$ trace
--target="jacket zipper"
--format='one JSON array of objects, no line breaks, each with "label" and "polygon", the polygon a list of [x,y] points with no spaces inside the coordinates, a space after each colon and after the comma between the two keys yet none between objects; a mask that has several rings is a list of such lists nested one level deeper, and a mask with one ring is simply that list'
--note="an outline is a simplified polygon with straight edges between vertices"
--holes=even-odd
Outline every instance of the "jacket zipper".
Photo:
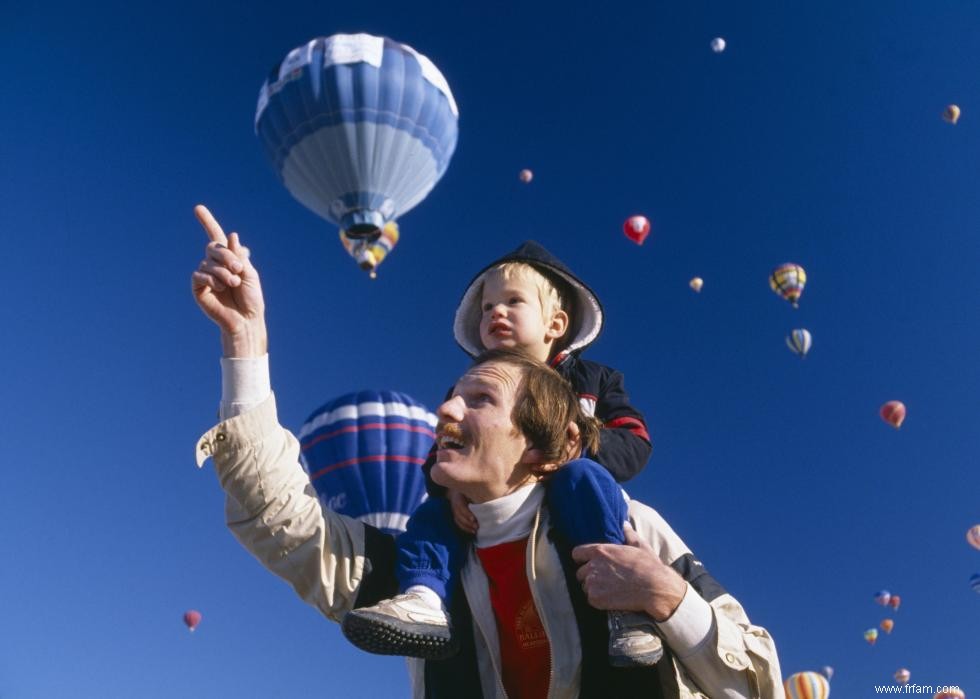
[{"label": "jacket zipper", "polygon": [[549,657],[550,661],[549,672],[548,695],[549,699],[553,696],[554,688],[555,662],[554,647],[552,638],[544,612],[537,593],[535,556],[536,552],[536,542],[540,520],[540,507],[535,514],[535,518],[529,538],[528,557],[526,564],[526,569],[530,589],[549,644]]}]

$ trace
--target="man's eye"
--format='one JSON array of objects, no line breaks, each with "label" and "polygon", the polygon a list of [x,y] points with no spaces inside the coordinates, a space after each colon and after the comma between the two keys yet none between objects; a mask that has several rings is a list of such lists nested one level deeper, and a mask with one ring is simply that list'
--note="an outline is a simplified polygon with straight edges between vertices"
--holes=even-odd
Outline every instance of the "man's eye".
[{"label": "man's eye", "polygon": [[483,303],[482,308],[483,312],[486,312],[492,309],[492,304],[488,303]]}]

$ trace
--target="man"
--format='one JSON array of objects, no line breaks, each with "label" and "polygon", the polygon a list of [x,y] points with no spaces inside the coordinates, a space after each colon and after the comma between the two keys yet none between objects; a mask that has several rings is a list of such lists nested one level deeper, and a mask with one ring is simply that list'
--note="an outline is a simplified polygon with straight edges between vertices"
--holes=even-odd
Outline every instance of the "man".
[{"label": "man", "polygon": [[[462,646],[458,654],[444,661],[412,661],[413,689],[417,697],[579,697],[635,695],[649,697],[783,697],[778,662],[772,640],[763,628],[752,626],[738,603],[713,580],[662,518],[642,503],[630,502],[626,545],[583,545],[570,552],[552,535],[540,480],[559,470],[563,461],[595,440],[594,429],[567,384],[551,370],[515,353],[499,352],[480,357],[455,386],[452,397],[439,407],[438,452],[433,478],[466,494],[480,523],[477,542],[469,549],[462,573],[463,592],[452,614]],[[226,235],[204,206],[195,210],[211,241],[191,283],[199,306],[221,329],[223,352],[222,421],[199,440],[198,464],[211,456],[226,497],[227,522],[234,535],[270,570],[289,582],[302,598],[333,620],[342,621],[352,609],[373,605],[397,591],[393,540],[375,529],[322,508],[298,460],[298,441],[278,424],[268,377],[266,330],[260,280],[236,234]],[[651,668],[621,669],[610,666],[606,655],[607,627],[599,608],[647,612],[656,622],[667,647],[664,659]]]}]

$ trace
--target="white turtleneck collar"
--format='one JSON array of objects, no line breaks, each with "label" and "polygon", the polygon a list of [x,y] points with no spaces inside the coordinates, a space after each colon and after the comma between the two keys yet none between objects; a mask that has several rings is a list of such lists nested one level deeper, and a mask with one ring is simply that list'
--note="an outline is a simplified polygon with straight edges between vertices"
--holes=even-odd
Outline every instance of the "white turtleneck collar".
[{"label": "white turtleneck collar", "polygon": [[476,547],[483,548],[527,537],[532,529],[535,515],[544,498],[545,489],[539,482],[522,487],[512,493],[484,503],[468,505],[479,524],[476,540]]}]

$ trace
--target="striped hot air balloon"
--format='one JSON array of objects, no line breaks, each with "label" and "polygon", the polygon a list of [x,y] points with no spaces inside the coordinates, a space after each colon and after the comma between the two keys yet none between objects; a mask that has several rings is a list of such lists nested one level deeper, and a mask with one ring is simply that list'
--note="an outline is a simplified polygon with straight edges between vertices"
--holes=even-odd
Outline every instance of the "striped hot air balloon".
[{"label": "striped hot air balloon", "polygon": [[949,687],[938,692],[934,695],[933,699],[966,699],[966,696],[964,692],[958,688],[954,687]]},{"label": "striped hot air balloon", "polygon": [[386,38],[361,33],[316,38],[290,51],[260,88],[254,127],[269,161],[288,191],[301,203],[325,219],[339,226],[349,238],[378,238],[385,224],[403,215],[422,201],[446,172],[458,139],[458,109],[445,77],[431,61],[408,46]]},{"label": "striped hot air balloon", "polygon": [[864,632],[864,638],[870,645],[874,645],[878,637],[878,630],[875,628],[870,628]]},{"label": "striped hot air balloon", "polygon": [[903,685],[908,683],[910,679],[911,675],[909,669],[901,668],[896,671],[893,677],[898,684]]},{"label": "striped hot air balloon", "polygon": [[421,468],[433,443],[437,418],[425,406],[404,394],[392,391],[360,391],[331,400],[313,413],[300,430],[301,459],[323,506],[394,534],[404,531],[408,518],[425,497],[425,479]]},{"label": "striped hot air balloon", "polygon": [[806,273],[802,266],[794,263],[784,263],[773,270],[769,278],[770,287],[776,293],[796,307],[807,280]]},{"label": "striped hot air balloon", "polygon": [[976,593],[980,594],[980,573],[976,573],[971,576],[969,581],[971,589]]},{"label": "striped hot air balloon", "polygon": [[797,354],[804,359],[812,345],[812,335],[807,329],[801,328],[792,330],[789,336],[786,337],[786,342],[791,351]]},{"label": "striped hot air balloon", "polygon": [[828,679],[819,673],[807,671],[794,674],[785,680],[784,688],[789,699],[826,699],[830,693],[830,685]]}]

